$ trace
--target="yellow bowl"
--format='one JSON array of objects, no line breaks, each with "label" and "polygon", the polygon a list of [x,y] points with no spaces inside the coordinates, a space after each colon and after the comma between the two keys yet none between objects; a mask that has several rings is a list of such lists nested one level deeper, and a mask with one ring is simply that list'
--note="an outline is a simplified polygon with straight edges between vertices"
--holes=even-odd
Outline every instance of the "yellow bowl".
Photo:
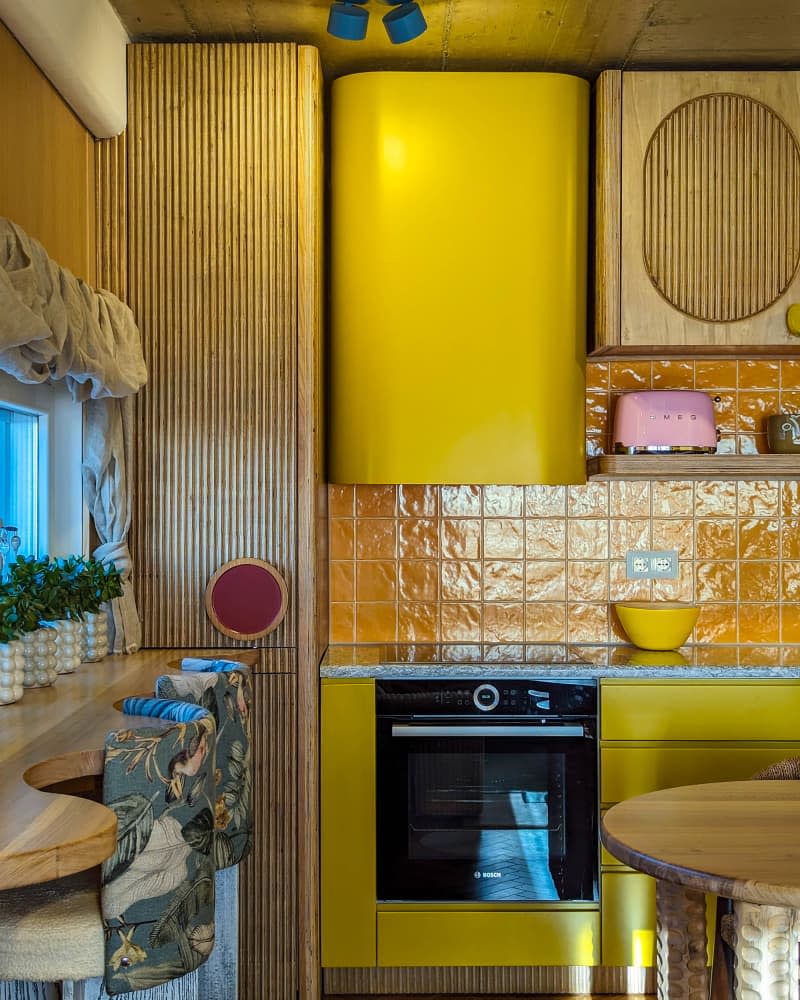
[{"label": "yellow bowl", "polygon": [[614,605],[622,627],[632,643],[642,649],[651,650],[673,650],[683,644],[691,634],[699,614],[699,607],[689,604],[673,602],[625,602]]}]

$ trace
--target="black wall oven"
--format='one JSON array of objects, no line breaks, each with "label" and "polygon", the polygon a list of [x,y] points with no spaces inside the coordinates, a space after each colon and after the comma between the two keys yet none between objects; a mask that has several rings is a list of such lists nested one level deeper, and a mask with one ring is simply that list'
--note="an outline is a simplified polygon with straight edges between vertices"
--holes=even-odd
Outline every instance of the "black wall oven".
[{"label": "black wall oven", "polygon": [[591,680],[511,680],[478,681],[452,680],[377,681],[376,689],[377,731],[377,892],[379,901],[512,902],[594,902],[598,901],[597,772],[597,684]]}]

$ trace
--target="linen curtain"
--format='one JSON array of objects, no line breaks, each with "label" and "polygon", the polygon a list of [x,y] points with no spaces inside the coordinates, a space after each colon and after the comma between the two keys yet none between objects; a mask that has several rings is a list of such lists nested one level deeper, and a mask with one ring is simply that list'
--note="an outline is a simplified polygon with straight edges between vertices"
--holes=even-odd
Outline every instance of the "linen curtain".
[{"label": "linen curtain", "polygon": [[0,368],[24,383],[64,380],[74,400],[84,401],[83,482],[84,501],[93,517],[101,543],[93,554],[103,563],[115,562],[122,575],[124,595],[111,603],[112,647],[115,653],[136,651],[141,643],[141,628],[131,584],[131,561],[127,540],[131,517],[132,397],[148,379],[138,330],[131,311],[109,291],[96,291],[51,260],[41,245],[8,219],[0,217]]}]

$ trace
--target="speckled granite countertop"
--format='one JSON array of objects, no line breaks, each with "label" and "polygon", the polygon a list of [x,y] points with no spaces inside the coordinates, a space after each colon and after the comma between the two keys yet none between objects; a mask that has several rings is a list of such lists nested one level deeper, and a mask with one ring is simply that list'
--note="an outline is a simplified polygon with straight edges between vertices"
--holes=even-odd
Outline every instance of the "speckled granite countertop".
[{"label": "speckled granite countertop", "polygon": [[321,665],[320,674],[324,678],[373,677],[431,679],[453,677],[493,678],[546,676],[559,677],[655,678],[800,679],[800,645],[687,645],[676,651],[651,652],[624,645],[510,644],[376,644],[372,645],[330,645]]}]

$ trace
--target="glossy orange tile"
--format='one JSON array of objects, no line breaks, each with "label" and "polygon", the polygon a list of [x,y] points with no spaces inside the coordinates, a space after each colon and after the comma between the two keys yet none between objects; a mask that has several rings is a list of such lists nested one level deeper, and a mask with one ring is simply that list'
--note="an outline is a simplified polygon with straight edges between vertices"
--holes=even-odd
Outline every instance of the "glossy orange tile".
[{"label": "glossy orange tile", "polygon": [[444,560],[441,564],[441,591],[443,600],[464,602],[480,600],[482,593],[482,578],[483,564],[476,560]]},{"label": "glossy orange tile", "polygon": [[349,644],[355,642],[355,605],[351,603],[341,604],[333,602],[330,606],[330,642]]},{"label": "glossy orange tile", "polygon": [[602,559],[608,558],[608,550],[609,530],[608,521],[599,519],[570,519],[568,523],[568,531],[567,550],[568,558],[573,560]]},{"label": "glossy orange tile", "polygon": [[737,432],[742,433],[766,433],[765,417],[780,412],[779,396],[777,391],[761,390],[759,391],[739,391],[738,396],[738,411]]},{"label": "glossy orange tile", "polygon": [[609,553],[611,558],[622,559],[629,550],[647,550],[651,548],[651,520],[633,517],[629,519],[615,518],[610,519]]},{"label": "glossy orange tile", "polygon": [[759,642],[759,643],[779,641],[780,628],[780,613],[778,604],[739,604],[738,609],[739,642],[744,643]]},{"label": "glossy orange tile", "polygon": [[695,598],[700,603],[728,601],[735,601],[737,594],[737,569],[735,561],[698,561],[695,565]]},{"label": "glossy orange tile", "polygon": [[507,558],[512,559],[524,557],[524,543],[525,537],[523,520],[512,518],[486,518],[483,523],[483,552],[484,558]]},{"label": "glossy orange tile", "polygon": [[635,391],[650,390],[652,383],[652,363],[648,361],[615,361],[610,363],[610,389],[617,391]]},{"label": "glossy orange tile", "polygon": [[569,486],[567,492],[567,516],[573,518],[588,518],[592,517],[603,518],[607,517],[609,512],[609,484],[605,482],[590,482],[585,485]]},{"label": "glossy orange tile", "polygon": [[781,586],[780,599],[783,601],[800,601],[800,562],[783,562],[781,565]]},{"label": "glossy orange tile", "polygon": [[800,389],[782,389],[780,395],[780,412],[794,414],[800,413]]},{"label": "glossy orange tile", "polygon": [[673,519],[657,518],[652,521],[652,545],[654,550],[673,550],[678,552],[679,560],[690,559],[694,557],[694,522],[690,519]]},{"label": "glossy orange tile", "polygon": [[779,483],[772,481],[748,481],[740,481],[738,485],[737,509],[740,516],[746,516],[750,515],[761,516],[777,515],[780,504],[780,494]]},{"label": "glossy orange tile", "polygon": [[734,434],[723,433],[718,436],[717,443],[716,454],[721,455],[730,455],[738,453],[738,445],[737,436]]},{"label": "glossy orange tile", "polygon": [[444,517],[469,517],[480,516],[482,509],[482,492],[480,486],[470,485],[445,485],[440,488],[441,511]]},{"label": "glossy orange tile", "polygon": [[382,518],[357,518],[356,523],[356,559],[392,559],[396,557],[397,533],[397,523],[394,519]]},{"label": "glossy orange tile", "polygon": [[644,601],[651,599],[651,585],[649,580],[627,579],[627,567],[625,561],[612,559],[609,563],[609,602],[628,600]]},{"label": "glossy orange tile", "polygon": [[562,603],[542,603],[540,604],[526,604],[525,609],[525,641],[531,643],[554,642],[566,642],[566,605]]},{"label": "glossy orange tile", "polygon": [[695,499],[694,510],[695,516],[704,517],[734,517],[737,512],[737,483],[733,481],[718,481],[698,481],[695,485],[694,495]]},{"label": "glossy orange tile", "polygon": [[524,606],[522,603],[492,604],[488,603],[483,606],[483,624],[482,641],[490,643],[501,642],[524,642]]},{"label": "glossy orange tile", "polygon": [[779,554],[779,533],[780,523],[777,519],[757,518],[739,519],[739,558],[743,560],[756,560],[777,559]]},{"label": "glossy orange tile", "polygon": [[352,485],[345,485],[329,484],[328,489],[328,511],[329,517],[352,517],[354,513],[355,495],[355,487]]},{"label": "glossy orange tile", "polygon": [[697,360],[695,364],[695,388],[699,390],[709,390],[736,389],[738,376],[736,360]]},{"label": "glossy orange tile", "polygon": [[443,603],[440,610],[441,630],[441,642],[481,642],[481,605],[477,603]]},{"label": "glossy orange tile", "polygon": [[409,643],[431,643],[438,642],[440,637],[439,624],[439,604],[400,602],[398,612],[398,641]]},{"label": "glossy orange tile", "polygon": [[738,386],[740,390],[759,389],[768,389],[777,390],[780,385],[781,366],[779,361],[752,359],[740,359],[738,363]]},{"label": "glossy orange tile", "polygon": [[651,512],[651,483],[647,481],[642,482],[636,481],[614,480],[609,483],[609,512],[612,517],[625,517],[638,518],[649,517]]},{"label": "glossy orange tile", "polygon": [[780,362],[781,370],[781,387],[787,389],[800,389],[800,361],[785,359]]},{"label": "glossy orange tile", "polygon": [[484,563],[483,574],[483,600],[493,602],[523,601],[524,597],[525,586],[524,563],[520,560],[488,560]]},{"label": "glossy orange tile", "polygon": [[738,634],[737,625],[737,608],[735,604],[703,604],[694,630],[694,641],[698,643],[704,643],[727,644],[736,643]]},{"label": "glossy orange tile", "polygon": [[695,600],[693,562],[688,559],[679,564],[677,579],[657,579],[653,581],[652,588],[653,600],[691,602]]},{"label": "glossy orange tile", "polygon": [[712,394],[713,408],[716,427],[720,434],[727,434],[736,433],[738,426],[738,393],[730,391],[719,391]]},{"label": "glossy orange tile", "polygon": [[607,440],[607,435],[604,434],[600,435],[592,434],[586,436],[585,449],[586,457],[591,458],[601,456],[607,454],[609,450]]},{"label": "glossy orange tile", "polygon": [[795,603],[782,605],[780,609],[780,641],[783,643],[800,643],[800,604]]},{"label": "glossy orange tile", "polygon": [[398,523],[398,554],[401,559],[437,558],[439,554],[439,521],[435,518],[401,518]]},{"label": "glossy orange tile", "polygon": [[527,561],[525,571],[525,600],[532,602],[543,602],[564,601],[566,597],[566,563],[562,561]]},{"label": "glossy orange tile", "polygon": [[439,487],[424,485],[399,485],[397,489],[398,509],[401,517],[434,517],[438,515],[439,495]]},{"label": "glossy orange tile", "polygon": [[673,481],[661,481],[652,483],[652,509],[653,517],[679,517],[686,518],[692,516],[694,505],[694,483],[690,481],[675,480]]},{"label": "glossy orange tile", "polygon": [[652,383],[654,389],[694,389],[694,362],[688,361],[669,360],[671,361],[653,361]]},{"label": "glossy orange tile", "polygon": [[357,603],[356,608],[356,618],[355,641],[359,643],[380,642],[393,642],[397,640],[397,603]]},{"label": "glossy orange tile", "polygon": [[330,561],[330,601],[335,602],[351,602],[355,600],[355,563],[351,561],[346,562],[340,561]]},{"label": "glossy orange tile", "polygon": [[609,634],[608,605],[602,604],[568,603],[567,608],[567,641],[577,643],[607,642]]},{"label": "glossy orange tile", "polygon": [[595,601],[606,601],[608,597],[609,580],[608,561],[570,561],[567,565],[567,599],[572,602]]},{"label": "glossy orange tile", "polygon": [[445,518],[441,520],[440,541],[440,554],[443,559],[476,559],[481,557],[482,550],[481,521],[477,519],[457,518]]},{"label": "glossy orange tile", "polygon": [[588,360],[586,366],[586,387],[587,391],[600,390],[607,391],[609,384],[609,363],[596,361]]},{"label": "glossy orange tile", "polygon": [[800,516],[800,481],[796,480],[788,480],[781,483],[781,512],[785,518],[794,518]]},{"label": "glossy orange tile", "polygon": [[695,550],[696,558],[700,560],[716,559],[721,560],[734,560],[737,555],[737,543],[736,522],[729,520],[699,520],[695,521]]},{"label": "glossy orange tile", "polygon": [[781,555],[784,560],[796,560],[800,561],[800,521],[793,519],[784,521],[781,534]]},{"label": "glossy orange tile", "polygon": [[609,396],[604,392],[587,393],[585,408],[585,424],[586,434],[599,437],[607,437],[609,426]]},{"label": "glossy orange tile", "polygon": [[521,517],[523,513],[524,495],[524,486],[484,486],[483,491],[483,514],[487,517]]},{"label": "glossy orange tile", "polygon": [[525,487],[525,512],[527,517],[541,518],[564,517],[566,512],[566,486],[531,485]]},{"label": "glossy orange tile", "polygon": [[776,562],[741,562],[739,566],[739,578],[738,595],[740,601],[753,602],[777,602],[780,597],[780,588],[779,567]]},{"label": "glossy orange tile", "polygon": [[439,597],[439,563],[435,560],[401,560],[398,564],[398,593],[401,600],[411,602],[421,602],[428,603],[438,601]]},{"label": "glossy orange tile", "polygon": [[355,496],[357,517],[393,517],[396,512],[396,487],[392,485],[357,485]]},{"label": "glossy orange tile", "polygon": [[364,561],[356,562],[356,599],[360,602],[367,602],[394,601],[397,596],[397,564],[393,561]]},{"label": "glossy orange tile", "polygon": [[355,553],[355,523],[353,519],[346,519],[332,518],[329,523],[329,553],[331,559],[340,559],[345,560],[353,558]]}]

